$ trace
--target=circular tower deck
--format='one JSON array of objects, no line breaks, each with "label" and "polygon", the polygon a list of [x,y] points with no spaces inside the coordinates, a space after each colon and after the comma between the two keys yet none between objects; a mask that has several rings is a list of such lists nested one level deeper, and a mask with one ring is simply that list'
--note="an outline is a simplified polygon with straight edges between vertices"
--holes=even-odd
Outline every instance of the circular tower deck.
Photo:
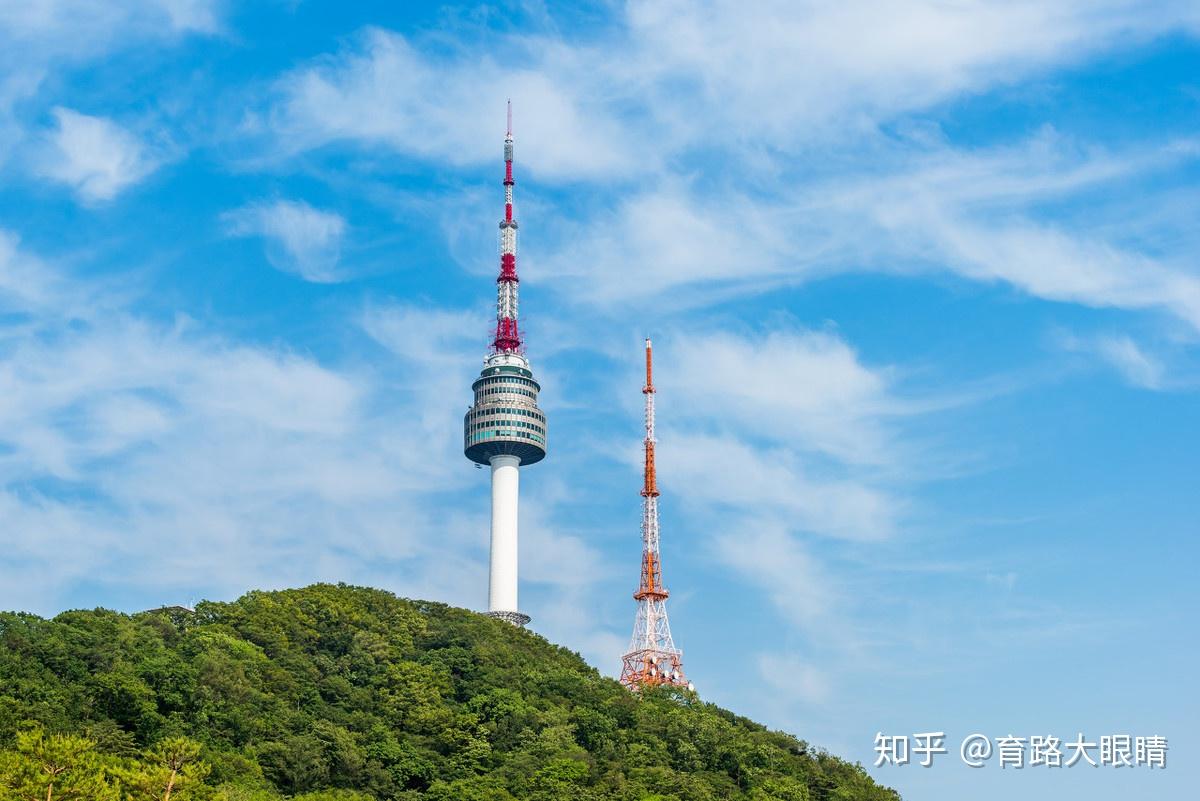
[{"label": "circular tower deck", "polygon": [[546,418],[536,404],[540,387],[523,356],[512,353],[499,353],[489,356],[480,375],[473,383],[474,401],[464,420],[464,449],[466,457],[481,465],[488,465],[492,457],[499,455],[513,455],[519,458],[522,466],[542,461],[546,453]]}]

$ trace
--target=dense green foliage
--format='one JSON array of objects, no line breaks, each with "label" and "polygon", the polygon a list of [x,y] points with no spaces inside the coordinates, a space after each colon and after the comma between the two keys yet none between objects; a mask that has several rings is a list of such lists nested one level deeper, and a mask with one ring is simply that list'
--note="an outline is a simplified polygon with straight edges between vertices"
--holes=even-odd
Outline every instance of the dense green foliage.
[{"label": "dense green foliage", "polygon": [[104,610],[65,613],[50,621],[26,614],[0,614],[0,801],[175,799],[223,801],[421,799],[432,801],[525,801],[620,799],[624,801],[897,799],[856,767],[674,689],[634,696],[584,663],[578,655],[488,617],[438,604],[403,600],[378,590],[318,584],[302,590],[251,593],[232,603],[203,603],[195,610],[124,615]]}]

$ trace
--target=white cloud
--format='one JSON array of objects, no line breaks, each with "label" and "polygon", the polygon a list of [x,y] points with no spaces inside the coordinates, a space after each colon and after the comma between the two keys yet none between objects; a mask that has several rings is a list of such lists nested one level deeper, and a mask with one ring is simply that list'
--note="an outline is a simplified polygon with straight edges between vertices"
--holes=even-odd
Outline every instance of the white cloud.
[{"label": "white cloud", "polygon": [[44,308],[49,302],[49,292],[46,288],[44,274],[37,262],[19,253],[19,242],[16,236],[6,231],[0,230],[0,308],[7,311],[14,309]]},{"label": "white cloud", "polygon": [[361,51],[351,50],[285,76],[277,85],[281,99],[269,122],[286,152],[293,152],[341,140],[354,140],[383,145],[410,155],[461,164],[498,159],[498,146],[504,133],[504,92],[514,98],[516,131],[528,166],[548,175],[596,175],[633,166],[615,124],[582,89],[554,72],[506,68],[474,52],[460,54],[460,59],[436,62],[415,49],[403,36],[371,28],[363,34]]},{"label": "white cloud", "polygon": [[47,110],[37,102],[43,82],[63,69],[90,62],[134,44],[171,44],[190,34],[216,34],[220,29],[220,10],[224,0],[58,0],[0,0],[0,163],[11,154],[25,137],[29,123],[19,106],[31,107],[39,116]]},{"label": "white cloud", "polygon": [[989,572],[985,573],[985,583],[989,586],[993,586],[1001,588],[1007,592],[1011,592],[1016,585],[1018,578],[1016,571],[1009,571],[1000,574]]},{"label": "white cloud", "polygon": [[[480,339],[471,335],[479,321],[463,311],[403,305],[386,305],[367,308],[359,322],[366,334],[392,354],[399,365],[385,391],[407,408],[402,427],[412,423],[418,426],[424,449],[436,449],[432,460],[406,449],[415,472],[406,480],[414,487],[424,487],[455,475],[460,482],[475,477],[462,455],[462,415],[470,403],[469,386],[474,377],[468,366],[481,363]],[[443,466],[449,473],[433,470],[433,466]],[[461,407],[453,403],[453,399],[462,399]]]},{"label": "white cloud", "polygon": [[859,464],[883,464],[896,455],[883,421],[887,416],[900,413],[900,405],[890,397],[886,370],[874,370],[862,364],[854,350],[842,339],[829,332],[781,329],[743,337],[728,333],[695,334],[670,340],[660,366],[660,384],[669,387],[686,417],[723,421],[726,429],[756,435],[803,450],[825,454],[844,462]]},{"label": "white cloud", "polygon": [[46,135],[46,147],[39,165],[41,174],[72,187],[84,202],[93,203],[111,200],[123,190],[143,179],[159,166],[160,159],[135,135],[108,119],[86,115],[59,106],[53,111],[58,127]]},{"label": "white cloud", "polygon": [[1033,0],[972,0],[956,3],[922,0],[883,4],[862,0],[834,4],[777,0],[748,7],[734,0],[694,3],[677,0],[647,0],[629,3],[627,21],[634,56],[614,59],[633,77],[656,88],[655,104],[704,107],[693,111],[701,125],[692,127],[692,136],[762,140],[787,147],[815,136],[844,138],[895,116],[958,96],[1017,81],[1047,68],[1074,63],[1099,51],[1140,42],[1175,29],[1197,28],[1200,16],[1192,3],[1127,0],[1044,2]]},{"label": "white cloud", "polygon": [[977,400],[971,393],[906,399],[896,394],[894,367],[864,365],[852,347],[834,333],[787,326],[752,334],[678,332],[660,344],[656,384],[661,388],[663,458],[674,466],[663,474],[668,482],[676,470],[681,478],[674,491],[692,495],[693,504],[716,503],[788,521],[789,528],[854,540],[878,539],[894,533],[906,506],[895,490],[901,484],[930,478],[929,465],[940,461],[934,451],[904,434],[907,420]]},{"label": "white cloud", "polygon": [[1068,352],[1087,354],[1114,369],[1128,384],[1143,389],[1160,390],[1168,386],[1167,368],[1161,360],[1148,352],[1128,335],[1104,334],[1083,337],[1067,334],[1058,337],[1058,345]]},{"label": "white cloud", "polygon": [[910,413],[908,405],[894,398],[885,369],[872,369],[862,364],[853,349],[833,334],[799,329],[778,329],[761,334],[679,332],[656,343],[659,396],[662,481],[696,509],[719,508],[785,521],[787,529],[853,540],[868,540],[889,536],[895,529],[903,504],[879,485],[881,469],[906,462],[908,447],[894,431],[895,419]]},{"label": "white cloud", "polygon": [[771,287],[771,280],[800,281],[817,274],[815,246],[806,244],[794,229],[793,219],[784,207],[752,199],[734,189],[712,193],[675,181],[628,194],[612,209],[601,208],[588,218],[551,229],[560,236],[551,242],[544,273],[568,294],[611,306],[632,299],[676,306],[709,302],[728,290],[761,292]]},{"label": "white cloud", "polygon": [[[1178,218],[1158,219],[1161,209],[1151,204],[1123,205],[1122,182],[1192,162],[1200,155],[1195,141],[1172,142],[1125,153],[1096,153],[1046,130],[1017,145],[986,151],[962,151],[946,146],[916,151],[893,145],[887,167],[870,161],[794,178],[798,186],[789,188],[781,176],[768,193],[747,194],[731,187],[716,192],[678,182],[622,197],[614,208],[555,230],[541,271],[565,296],[599,300],[610,310],[653,299],[655,308],[710,305],[732,294],[751,294],[840,272],[874,271],[907,274],[948,273],[976,282],[1007,285],[1033,297],[1088,306],[1166,313],[1200,330],[1200,281],[1190,251],[1145,253],[1137,247],[1155,227],[1169,226],[1158,238],[1177,241]],[[1096,197],[1113,198],[1104,226],[1094,222],[1093,215],[1062,215],[1053,223],[1037,221],[1040,211],[1050,204],[1097,203]]]},{"label": "white cloud", "polygon": [[[1009,84],[1052,67],[1075,63],[1098,52],[1145,41],[1176,30],[1200,30],[1200,15],[1188,3],[1115,0],[1099,4],[1078,0],[1053,4],[983,0],[953,4],[924,0],[883,6],[863,0],[838,4],[771,2],[749,7],[731,0],[697,3],[674,0],[637,0],[626,4],[612,26],[584,41],[565,41],[555,28],[510,35],[489,31],[487,41],[507,54],[500,64],[469,45],[447,46],[447,39],[415,40],[377,29],[368,30],[357,47],[285,76],[271,122],[288,152],[346,139],[382,144],[408,155],[465,164],[494,158],[500,97],[517,98],[522,142],[533,170],[556,176],[601,178],[656,171],[682,151],[722,146],[750,155],[765,144],[790,150],[813,140],[845,141],[872,134],[880,123],[961,95]],[[712,159],[709,169],[722,170],[722,159]]]},{"label": "white cloud", "polygon": [[831,622],[837,617],[841,599],[826,578],[828,571],[809,554],[799,540],[771,521],[751,517],[743,518],[744,524],[731,529],[717,539],[717,554],[757,588],[763,590],[782,617],[810,635],[827,638],[836,628]]},{"label": "white cloud", "polygon": [[326,283],[340,280],[339,262],[342,244],[347,228],[346,220],[337,213],[316,209],[304,202],[280,200],[272,203],[251,205],[227,213],[225,217],[233,234],[243,236],[251,235],[264,237],[268,241],[267,258],[277,268],[312,282]]},{"label": "white cloud", "polygon": [[750,445],[733,436],[703,436],[674,425],[663,430],[664,446],[659,449],[664,485],[695,509],[722,509],[729,512],[768,516],[785,522],[789,530],[856,540],[874,540],[893,534],[901,504],[887,492],[872,487],[868,478],[813,477],[793,450],[779,441],[765,447]]},{"label": "white cloud", "polygon": [[[164,599],[240,592],[251,586],[280,586],[322,579],[357,579],[404,591],[424,584],[452,549],[468,572],[479,572],[486,521],[447,511],[429,498],[461,490],[474,475],[461,463],[458,411],[425,396],[395,393],[381,375],[323,364],[287,350],[232,343],[184,319],[171,327],[140,318],[115,299],[84,303],[101,292],[84,280],[64,280],[54,266],[28,258],[5,233],[0,276],[20,273],[19,291],[0,279],[0,306],[10,313],[0,338],[0,493],[0,542],[9,556],[0,565],[0,606],[53,611],[70,589],[87,582],[110,584],[112,597],[159,595]],[[433,392],[448,366],[430,361],[405,370],[405,380]],[[447,600],[471,604],[475,583],[456,585]],[[407,335],[418,351],[427,354],[425,329]]]},{"label": "white cloud", "polygon": [[[1000,180],[997,174],[972,175],[973,170],[958,174],[958,185],[942,186],[924,182],[924,175],[918,171],[889,183],[868,188],[873,200],[864,202],[864,209],[881,238],[875,248],[893,258],[904,258],[927,267],[947,269],[969,279],[984,282],[1004,282],[1034,297],[1095,307],[1158,310],[1172,315],[1200,330],[1200,277],[1185,267],[1109,242],[1102,232],[1034,222],[1029,209],[1007,210],[997,207],[999,201],[1012,202],[1005,196],[1014,182],[1004,178],[996,195],[982,197],[989,178]],[[961,195],[965,190],[976,196],[969,200]],[[1026,194],[1025,203],[1032,205],[1035,197]],[[1099,180],[1081,183],[1094,186]],[[968,190],[970,181],[978,182]]]},{"label": "white cloud", "polygon": [[215,33],[219,28],[218,8],[220,3],[213,0],[111,0],[101,3],[84,0],[1,0],[0,5],[0,41],[7,41],[11,48],[27,48],[33,57],[76,59],[94,56],[130,39],[160,39],[187,33]]},{"label": "white cloud", "polygon": [[[362,316],[362,325],[374,340],[405,360],[425,365],[442,363],[449,357],[461,357],[467,364],[481,355],[473,351],[473,346],[478,346],[477,338],[470,333],[480,322],[467,312],[427,307],[405,306],[370,307]],[[420,336],[421,347],[415,347],[414,336]]]},{"label": "white cloud", "polygon": [[803,660],[793,655],[774,653],[760,653],[756,659],[759,674],[765,683],[784,698],[791,701],[800,701],[812,704],[821,704],[829,698],[831,690],[829,678],[816,664]]},{"label": "white cloud", "polygon": [[1143,351],[1134,341],[1124,335],[1117,337],[1101,337],[1097,342],[1098,353],[1123,375],[1127,381],[1135,386],[1147,389],[1159,389],[1163,387],[1165,369],[1159,361]]}]

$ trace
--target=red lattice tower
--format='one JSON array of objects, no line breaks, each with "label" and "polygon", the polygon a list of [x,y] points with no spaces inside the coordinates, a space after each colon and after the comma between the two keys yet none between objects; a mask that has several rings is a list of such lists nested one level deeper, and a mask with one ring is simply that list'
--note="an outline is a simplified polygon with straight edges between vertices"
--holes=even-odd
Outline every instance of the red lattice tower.
[{"label": "red lattice tower", "polygon": [[667,684],[693,688],[684,675],[681,651],[674,646],[665,605],[669,594],[662,581],[662,567],[659,546],[658,491],[655,464],[655,390],[652,378],[652,343],[647,339],[645,343],[646,381],[643,391],[645,398],[644,480],[641,493],[643,500],[642,539],[643,544],[639,587],[633,596],[638,605],[633,633],[628,651],[624,656],[620,682],[635,691],[643,687]]}]

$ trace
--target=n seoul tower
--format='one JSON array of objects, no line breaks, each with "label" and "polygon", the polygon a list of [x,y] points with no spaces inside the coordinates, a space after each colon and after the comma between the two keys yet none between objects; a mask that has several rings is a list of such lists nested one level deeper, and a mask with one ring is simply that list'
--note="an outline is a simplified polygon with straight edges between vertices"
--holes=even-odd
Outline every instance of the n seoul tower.
[{"label": "n seoul tower", "polygon": [[497,282],[497,311],[494,337],[479,377],[473,382],[474,403],[464,418],[464,447],[467,458],[479,465],[491,466],[491,519],[489,615],[523,627],[531,619],[518,608],[518,520],[519,466],[540,462],[546,455],[546,418],[536,403],[540,386],[531,372],[518,328],[517,223],[513,214],[513,144],[511,100],[508,105],[507,132],[504,142],[505,175],[504,179],[505,211],[500,227],[500,270]]}]

